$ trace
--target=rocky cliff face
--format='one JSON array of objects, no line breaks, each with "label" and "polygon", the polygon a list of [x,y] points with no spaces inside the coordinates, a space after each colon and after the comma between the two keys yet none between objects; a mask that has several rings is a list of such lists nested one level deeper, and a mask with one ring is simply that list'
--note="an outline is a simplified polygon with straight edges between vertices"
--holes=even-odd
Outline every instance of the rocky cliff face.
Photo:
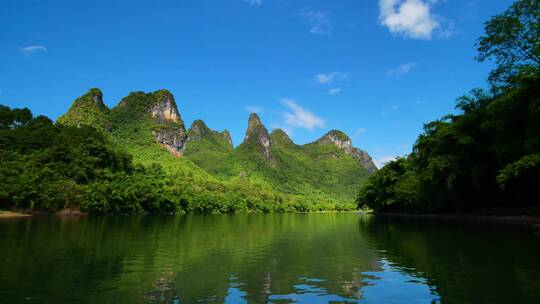
[{"label": "rocky cliff face", "polygon": [[170,92],[163,90],[152,93],[154,101],[153,101],[149,110],[151,117],[155,119],[159,126],[159,128],[155,128],[152,132],[157,142],[172,153],[178,156],[183,155],[188,138],[183,121],[180,116],[173,96]]},{"label": "rocky cliff face", "polygon": [[185,142],[185,137],[179,130],[175,129],[164,128],[158,131],[152,131],[155,138],[156,142],[168,150],[168,151],[177,156],[182,156],[184,152],[185,148],[186,140]]},{"label": "rocky cliff face", "polygon": [[260,150],[263,155],[268,161],[272,161],[273,157],[271,152],[272,146],[270,137],[267,130],[261,122],[260,117],[254,113],[249,116],[248,127],[243,144],[244,145],[254,145],[258,146]]},{"label": "rocky cliff face", "polygon": [[360,162],[363,167],[370,173],[372,173],[378,170],[371,156],[365,151],[357,148],[353,148],[352,153],[351,155]]},{"label": "rocky cliff face", "polygon": [[352,152],[353,148],[351,139],[343,132],[338,130],[332,130],[319,139],[317,142],[321,144],[332,144],[345,151],[345,153],[349,154],[349,156]]},{"label": "rocky cliff face", "polygon": [[332,130],[319,139],[316,143],[325,144],[332,144],[341,149],[347,154],[351,156],[357,160],[370,174],[378,169],[377,168],[372,159],[366,151],[353,147],[351,139],[344,132],[337,130]]},{"label": "rocky cliff face", "polygon": [[181,119],[173,96],[170,92],[163,90],[154,93],[153,94],[156,101],[153,105],[150,110],[151,115],[161,124],[163,124],[168,121],[184,125]]},{"label": "rocky cliff face", "polygon": [[232,138],[230,132],[228,130],[224,130],[222,133],[223,136],[227,142],[230,149],[234,148]]},{"label": "rocky cliff face", "polygon": [[188,142],[193,141],[201,140],[205,137],[210,137],[211,135],[210,133],[211,131],[202,120],[195,120],[190,127],[189,131],[188,132]]}]

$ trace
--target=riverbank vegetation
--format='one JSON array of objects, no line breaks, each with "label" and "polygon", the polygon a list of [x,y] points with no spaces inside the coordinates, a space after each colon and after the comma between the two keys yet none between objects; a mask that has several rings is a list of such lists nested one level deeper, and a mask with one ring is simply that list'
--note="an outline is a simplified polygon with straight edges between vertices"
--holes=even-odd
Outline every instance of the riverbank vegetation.
[{"label": "riverbank vegetation", "polygon": [[284,194],[263,183],[253,183],[246,177],[228,181],[220,181],[210,176],[188,160],[175,157],[164,151],[149,148],[145,150],[153,155],[154,162],[136,162],[128,149],[122,149],[120,144],[109,139],[107,135],[91,126],[83,125],[77,127],[53,123],[49,118],[42,116],[34,117],[28,109],[12,109],[0,105],[0,209],[41,210],[53,211],[68,208],[91,213],[124,214],[159,213],[231,213],[254,212],[297,212],[331,210],[351,210],[355,208],[355,204],[331,199],[324,195],[315,193],[309,196]]},{"label": "riverbank vegetation", "polygon": [[361,190],[357,200],[360,207],[368,207],[380,212],[439,213],[452,212],[475,212],[494,209],[513,210],[530,210],[540,205],[538,199],[540,192],[537,182],[540,177],[540,0],[522,0],[515,3],[505,13],[494,17],[485,24],[485,35],[478,40],[478,61],[490,60],[496,63],[496,67],[489,75],[490,91],[475,89],[469,94],[458,99],[456,107],[459,112],[425,124],[423,132],[418,138],[410,155],[388,163],[368,179]]}]

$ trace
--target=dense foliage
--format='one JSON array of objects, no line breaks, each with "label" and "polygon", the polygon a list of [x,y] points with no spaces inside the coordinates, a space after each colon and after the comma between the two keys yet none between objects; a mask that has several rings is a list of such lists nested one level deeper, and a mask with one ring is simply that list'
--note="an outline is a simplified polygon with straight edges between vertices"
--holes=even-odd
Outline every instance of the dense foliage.
[{"label": "dense foliage", "polygon": [[476,89],[469,95],[459,99],[456,108],[462,112],[456,115],[449,115],[425,125],[423,134],[419,136],[412,153],[406,157],[389,163],[369,178],[360,192],[358,202],[360,206],[366,206],[380,212],[467,212],[489,210],[500,208],[523,211],[539,205],[540,188],[536,185],[540,177],[540,89],[539,32],[540,1],[524,0],[517,2],[504,14],[495,17],[486,24],[486,36],[480,39],[480,60],[493,58],[499,66],[491,73],[492,87],[491,93]]},{"label": "dense foliage", "polygon": [[480,38],[478,42],[478,49],[479,53],[477,57],[478,61],[492,60],[497,64],[497,68],[492,71],[489,76],[489,80],[494,90],[506,87],[512,84],[515,77],[525,73],[534,73],[534,67],[540,65],[540,0],[521,0],[516,2],[505,12],[500,15],[494,17],[485,24],[485,35]]},{"label": "dense foliage", "polygon": [[78,127],[54,123],[44,116],[33,117],[29,109],[12,109],[0,105],[0,208],[8,209],[55,210],[66,208],[77,209],[86,212],[124,214],[139,213],[224,213],[247,212],[281,212],[327,210],[351,210],[354,204],[330,200],[325,197],[292,195],[283,194],[263,183],[259,184],[244,178],[226,182],[216,180],[188,160],[175,157],[155,144],[148,129],[150,125],[140,124],[123,126],[112,132],[118,136],[111,136],[84,124]]},{"label": "dense foliage", "polygon": [[[277,189],[281,192],[294,195],[325,197],[329,200],[353,201],[361,183],[366,179],[369,174],[365,168],[355,159],[333,144],[316,142],[304,145],[295,145],[283,130],[278,129],[267,135],[266,130],[256,130],[263,127],[261,123],[253,134],[248,133],[247,140],[234,149],[228,145],[221,132],[209,131],[205,125],[203,129],[208,135],[196,139],[188,143],[185,156],[212,175],[224,180],[235,179],[240,176],[244,176],[250,180]],[[269,159],[265,156],[261,146],[257,139],[261,136],[270,138]],[[348,136],[343,133],[343,140],[350,140]],[[190,133],[194,132],[192,126]]]},{"label": "dense foliage", "polygon": [[100,89],[93,88],[86,94],[76,99],[67,113],[58,119],[58,123],[69,124],[74,126],[85,125],[90,125],[100,129],[111,129],[111,122],[108,116],[110,111],[102,100],[103,95]]}]

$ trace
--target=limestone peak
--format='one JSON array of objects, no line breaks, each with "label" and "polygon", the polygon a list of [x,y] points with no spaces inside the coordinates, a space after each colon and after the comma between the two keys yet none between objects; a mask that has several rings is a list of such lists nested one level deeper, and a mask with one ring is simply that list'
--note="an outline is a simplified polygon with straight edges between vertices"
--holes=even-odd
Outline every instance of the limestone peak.
[{"label": "limestone peak", "polygon": [[212,132],[207,126],[203,120],[199,119],[198,119],[194,121],[193,121],[188,132],[189,139],[187,140],[190,141],[195,140],[199,140],[206,137],[211,137],[211,132]]},{"label": "limestone peak", "polygon": [[290,145],[294,144],[290,137],[288,135],[284,130],[277,128],[279,129],[275,129],[271,132],[270,137],[272,141],[273,144],[278,145]]},{"label": "limestone peak", "polygon": [[377,170],[377,168],[373,161],[371,157],[366,151],[353,147],[352,141],[350,137],[345,133],[341,131],[337,130],[331,130],[318,140],[317,139],[317,143],[322,144],[330,144],[334,145],[355,159],[370,173],[371,173]]},{"label": "limestone peak", "polygon": [[260,146],[263,154],[266,159],[271,160],[273,159],[271,151],[271,139],[268,132],[266,128],[262,123],[259,116],[255,113],[252,113],[249,117],[248,123],[248,127],[243,144],[246,145],[254,144]]},{"label": "limestone peak", "polygon": [[151,94],[155,99],[152,106],[150,110],[151,115],[162,123],[166,121],[171,121],[175,123],[183,124],[182,120],[179,114],[178,108],[173,95],[167,90],[159,90]]},{"label": "limestone peak", "polygon": [[107,116],[110,110],[103,102],[103,94],[100,89],[92,88],[86,93],[75,100],[67,113],[61,116],[58,120],[59,123],[75,126],[86,125],[90,125],[97,128],[103,128],[107,129],[110,128],[110,122],[108,116]]},{"label": "limestone peak", "polygon": [[230,133],[226,128],[222,133],[222,134],[227,142],[228,142],[230,148],[232,149],[234,147],[233,144],[232,137]]},{"label": "limestone peak", "polygon": [[318,140],[317,139],[317,143],[324,144],[332,144],[343,150],[349,155],[352,151],[353,147],[352,145],[352,141],[349,136],[345,133],[341,131],[337,130],[331,130]]}]

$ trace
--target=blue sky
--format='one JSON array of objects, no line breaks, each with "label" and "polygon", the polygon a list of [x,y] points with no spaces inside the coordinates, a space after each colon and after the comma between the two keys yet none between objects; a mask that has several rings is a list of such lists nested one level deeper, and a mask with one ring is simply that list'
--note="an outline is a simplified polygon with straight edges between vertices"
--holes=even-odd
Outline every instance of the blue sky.
[{"label": "blue sky", "polygon": [[164,87],[174,93],[182,116],[188,125],[195,119],[203,118],[213,130],[230,129],[235,145],[242,141],[250,111],[258,111],[267,128],[284,128],[297,143],[309,143],[333,128],[343,130],[351,136],[355,145],[368,151],[379,163],[396,156],[408,154],[424,123],[453,112],[455,99],[475,87],[485,87],[491,63],[475,63],[475,41],[483,32],[483,22],[505,10],[513,2],[509,0],[297,0],[98,0],[1,0],[0,8],[0,103],[13,107],[28,107],[36,114],[43,114],[55,119],[66,111],[74,99],[93,87],[102,88],[106,105],[113,107],[131,91],[153,91]]}]

